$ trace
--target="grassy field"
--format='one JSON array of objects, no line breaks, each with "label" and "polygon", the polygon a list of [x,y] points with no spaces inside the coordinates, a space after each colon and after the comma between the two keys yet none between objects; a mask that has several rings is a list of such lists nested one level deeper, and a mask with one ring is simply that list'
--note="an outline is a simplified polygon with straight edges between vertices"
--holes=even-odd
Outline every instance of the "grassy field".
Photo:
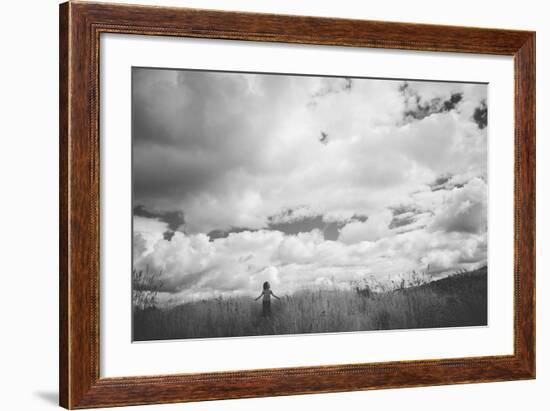
[{"label": "grassy field", "polygon": [[262,304],[245,297],[192,302],[167,309],[150,308],[143,310],[134,310],[134,341],[244,336],[335,332],[468,326],[487,325],[487,267],[476,270],[458,274],[426,284],[377,292],[358,287],[348,290],[328,290],[302,291],[272,302],[273,315],[267,319],[262,317]]}]

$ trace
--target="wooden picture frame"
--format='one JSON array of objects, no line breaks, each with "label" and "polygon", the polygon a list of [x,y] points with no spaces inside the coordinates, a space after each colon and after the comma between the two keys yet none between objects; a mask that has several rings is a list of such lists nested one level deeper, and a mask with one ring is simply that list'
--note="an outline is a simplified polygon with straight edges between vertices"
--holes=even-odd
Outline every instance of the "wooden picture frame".
[{"label": "wooden picture frame", "polygon": [[[60,405],[69,409],[115,406],[361,390],[528,379],[535,378],[535,32],[504,30],[246,13],[241,13],[175,8],[69,2],[60,6],[60,307],[60,360],[59,373]],[[515,76],[515,144],[514,323],[514,355],[325,366],[118,378],[100,378],[99,299],[100,206],[99,199],[99,53],[101,33],[109,33],[258,41],[446,52],[476,53],[513,56]]]}]

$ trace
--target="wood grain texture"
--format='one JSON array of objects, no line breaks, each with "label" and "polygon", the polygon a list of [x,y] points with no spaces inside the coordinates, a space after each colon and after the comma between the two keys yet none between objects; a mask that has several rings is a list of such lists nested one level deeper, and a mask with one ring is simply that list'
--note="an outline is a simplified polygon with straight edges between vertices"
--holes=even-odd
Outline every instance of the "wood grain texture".
[{"label": "wood grain texture", "polygon": [[536,258],[535,253],[536,231],[536,163],[535,117],[536,107],[535,99],[536,93],[535,82],[535,34],[533,34],[515,54],[515,75],[516,79],[515,108],[515,205],[515,225],[516,229],[515,242],[516,299],[515,304],[515,333],[517,350],[516,354],[526,366],[530,366],[534,376],[535,370],[535,288]]},{"label": "wood grain texture", "polygon": [[[225,12],[190,9],[71,2],[60,5],[60,398],[60,405],[69,408],[82,408],[267,396],[511,380],[535,378],[535,36],[533,32],[338,19]],[[514,355],[505,356],[292,368],[146,377],[100,378],[99,367],[99,126],[99,61],[100,33],[114,33],[263,41],[445,52],[483,53],[515,56],[515,244]]]},{"label": "wood grain texture", "polygon": [[69,354],[68,345],[68,306],[69,302],[68,285],[68,215],[69,211],[68,204],[68,133],[69,129],[68,120],[68,109],[69,105],[68,90],[68,4],[60,5],[59,28],[60,33],[59,42],[59,149],[59,267],[59,295],[60,301],[59,324],[59,398],[60,404],[65,405],[69,404],[68,393],[69,377],[68,373],[69,369],[68,358]]}]

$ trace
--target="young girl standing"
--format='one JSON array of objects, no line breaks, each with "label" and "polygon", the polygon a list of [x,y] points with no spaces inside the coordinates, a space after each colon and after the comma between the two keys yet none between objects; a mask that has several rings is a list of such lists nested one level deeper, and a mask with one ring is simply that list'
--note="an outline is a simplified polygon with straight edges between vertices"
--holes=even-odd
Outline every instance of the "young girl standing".
[{"label": "young girl standing", "polygon": [[255,300],[256,301],[261,298],[263,297],[263,316],[266,317],[271,315],[271,296],[279,300],[281,299],[277,296],[271,291],[269,282],[267,282],[267,281],[263,283],[263,289],[261,293]]}]

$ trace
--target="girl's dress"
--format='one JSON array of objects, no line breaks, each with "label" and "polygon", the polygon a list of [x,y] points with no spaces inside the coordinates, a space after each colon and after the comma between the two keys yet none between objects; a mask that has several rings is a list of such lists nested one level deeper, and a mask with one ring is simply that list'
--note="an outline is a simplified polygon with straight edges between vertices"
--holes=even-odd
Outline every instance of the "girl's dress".
[{"label": "girl's dress", "polygon": [[271,316],[271,297],[272,291],[270,290],[265,290],[261,293],[263,294],[263,316]]}]

